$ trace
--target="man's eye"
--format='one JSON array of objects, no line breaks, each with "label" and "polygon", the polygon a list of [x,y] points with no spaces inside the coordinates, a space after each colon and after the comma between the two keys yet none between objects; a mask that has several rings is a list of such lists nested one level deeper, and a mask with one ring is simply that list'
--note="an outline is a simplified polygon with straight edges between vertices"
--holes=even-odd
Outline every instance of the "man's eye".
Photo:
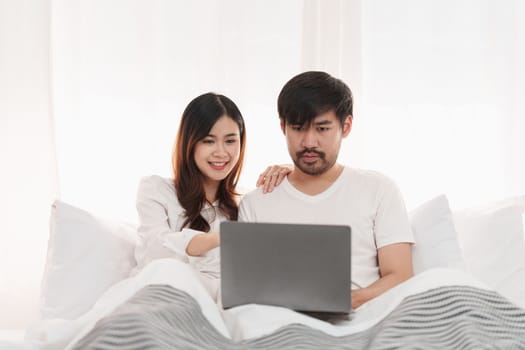
[{"label": "man's eye", "polygon": [[321,132],[324,132],[330,130],[330,128],[328,127],[320,127],[317,129]]},{"label": "man's eye", "polygon": [[292,126],[292,130],[296,131],[300,131],[304,129],[303,128],[302,126]]}]

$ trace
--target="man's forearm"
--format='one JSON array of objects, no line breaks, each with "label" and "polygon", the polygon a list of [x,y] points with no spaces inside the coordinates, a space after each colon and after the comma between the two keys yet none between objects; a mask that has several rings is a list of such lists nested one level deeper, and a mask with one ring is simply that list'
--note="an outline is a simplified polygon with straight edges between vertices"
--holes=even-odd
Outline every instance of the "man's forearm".
[{"label": "man's forearm", "polygon": [[373,283],[368,287],[352,291],[352,308],[354,309],[360,306],[364,303],[380,295],[386,291],[403,282],[412,277],[412,273],[392,273],[382,277]]}]

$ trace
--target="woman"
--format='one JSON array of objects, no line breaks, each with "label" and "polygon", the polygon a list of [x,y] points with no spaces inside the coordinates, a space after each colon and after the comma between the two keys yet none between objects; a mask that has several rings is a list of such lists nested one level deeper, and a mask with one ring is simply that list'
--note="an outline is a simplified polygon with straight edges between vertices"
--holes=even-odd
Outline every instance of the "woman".
[{"label": "woman", "polygon": [[[199,272],[201,279],[213,298],[217,299],[220,266],[219,261],[219,225],[222,220],[237,220],[238,210],[238,195],[235,190],[242,167],[245,149],[246,135],[243,117],[234,102],[225,96],[212,93],[206,93],[192,100],[186,108],[181,119],[172,160],[174,179],[166,179],[156,176],[143,178],[140,183],[137,198],[137,208],[140,220],[139,233],[141,241],[135,253],[139,269],[154,259],[174,257],[188,263]],[[290,171],[288,167],[267,167],[257,184],[263,184],[265,192],[280,183],[285,175]]]}]

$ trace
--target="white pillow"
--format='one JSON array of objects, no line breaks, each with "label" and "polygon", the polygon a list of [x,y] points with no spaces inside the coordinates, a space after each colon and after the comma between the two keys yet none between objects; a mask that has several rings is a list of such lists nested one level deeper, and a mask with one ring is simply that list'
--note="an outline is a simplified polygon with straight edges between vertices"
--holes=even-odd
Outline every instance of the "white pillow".
[{"label": "white pillow", "polygon": [[111,223],[100,219],[85,211],[67,204],[60,201],[55,201],[52,208],[47,258],[42,283],[40,310],[42,318],[57,318],[74,319],[90,309],[100,295],[115,283],[127,277],[130,271],[136,264],[134,257],[134,250],[138,237],[135,229],[132,225]]},{"label": "white pillow", "polygon": [[443,267],[465,269],[465,264],[457,238],[457,234],[454,225],[452,213],[450,209],[448,201],[445,195],[441,195],[426,202],[410,212],[409,214],[411,225],[415,240],[415,243],[412,248],[414,273],[417,274],[425,270],[432,268]]},{"label": "white pillow", "polygon": [[525,210],[525,196],[520,196],[489,204],[482,207],[461,210],[454,213],[454,218],[460,242],[467,267],[472,274],[511,300],[525,308],[525,235],[522,214]]}]

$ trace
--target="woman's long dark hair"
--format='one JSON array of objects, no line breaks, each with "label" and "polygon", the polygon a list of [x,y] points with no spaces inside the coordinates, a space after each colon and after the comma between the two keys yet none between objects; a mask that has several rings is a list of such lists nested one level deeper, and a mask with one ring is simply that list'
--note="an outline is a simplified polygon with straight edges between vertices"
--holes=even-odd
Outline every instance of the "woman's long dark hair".
[{"label": "woman's long dark hair", "polygon": [[202,208],[207,202],[203,184],[204,176],[198,168],[194,158],[195,145],[208,135],[215,124],[221,117],[226,116],[235,121],[239,127],[240,137],[240,150],[239,159],[227,177],[220,182],[217,195],[220,209],[229,220],[237,220],[238,214],[238,205],[235,197],[239,194],[235,191],[243,163],[245,148],[245,127],[243,117],[234,102],[225,96],[213,93],[207,93],[193,99],[183,112],[172,157],[172,164],[174,175],[174,184],[179,202],[184,209],[186,218],[182,226],[201,231],[209,232],[211,226],[201,214]]}]

